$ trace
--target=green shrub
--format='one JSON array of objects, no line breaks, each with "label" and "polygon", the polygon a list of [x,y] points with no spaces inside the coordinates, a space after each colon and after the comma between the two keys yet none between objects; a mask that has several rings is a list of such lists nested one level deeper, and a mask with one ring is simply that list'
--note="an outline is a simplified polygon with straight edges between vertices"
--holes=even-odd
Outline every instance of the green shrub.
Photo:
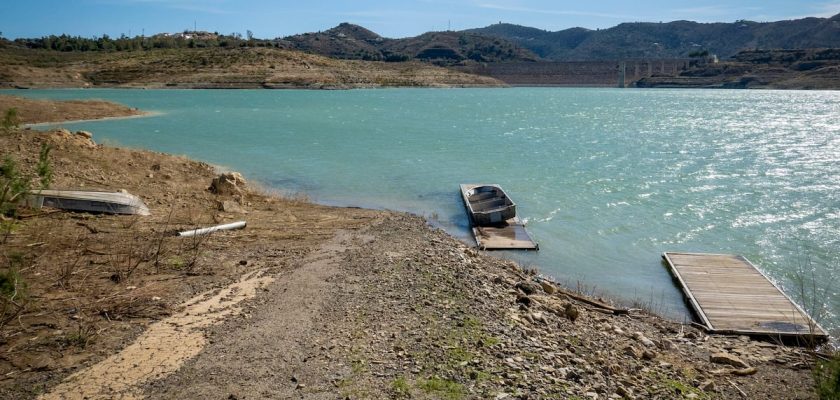
[{"label": "green shrub", "polygon": [[10,217],[15,215],[17,210],[17,201],[29,191],[30,187],[29,181],[20,171],[14,159],[7,155],[0,166],[0,216],[5,216]]},{"label": "green shrub", "polygon": [[17,112],[17,108],[11,108],[6,110],[2,122],[0,122],[0,126],[4,134],[8,134],[17,129],[21,122]]},{"label": "green shrub", "polygon": [[840,400],[840,353],[836,353],[830,360],[822,361],[817,362],[813,371],[816,392],[821,400]]},{"label": "green shrub", "polygon": [[[30,191],[33,178],[22,173],[19,168],[16,161],[12,157],[7,155],[0,166],[0,216],[5,217],[14,217],[17,210],[17,203]],[[49,154],[52,148],[48,144],[43,144],[40,151],[36,171],[40,189],[44,189],[48,188],[52,180],[53,173],[51,165],[49,161]]]}]

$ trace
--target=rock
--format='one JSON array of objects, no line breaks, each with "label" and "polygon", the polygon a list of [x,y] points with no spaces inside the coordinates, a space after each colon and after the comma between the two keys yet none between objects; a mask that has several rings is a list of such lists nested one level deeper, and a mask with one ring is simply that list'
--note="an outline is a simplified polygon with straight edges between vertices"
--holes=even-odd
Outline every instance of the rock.
[{"label": "rock", "polygon": [[532,299],[528,296],[518,295],[516,301],[518,303],[523,305],[527,307],[531,305],[532,303]]},{"label": "rock", "polygon": [[715,391],[716,387],[715,382],[711,380],[707,380],[703,382],[697,387],[702,391],[707,392]]},{"label": "rock", "polygon": [[517,283],[515,287],[527,295],[531,295],[535,293],[539,290],[537,286],[537,285],[534,284],[530,282],[524,281],[520,281],[522,282]]},{"label": "rock", "polygon": [[695,399],[699,397],[700,396],[696,393],[687,393],[689,394],[685,394],[684,397],[686,399]]},{"label": "rock", "polygon": [[671,340],[667,339],[662,339],[660,342],[660,347],[664,350],[673,350],[677,347],[676,346]]},{"label": "rock", "polygon": [[61,136],[71,136],[72,134],[68,129],[62,128],[60,128],[56,130],[56,133]]},{"label": "rock", "polygon": [[647,347],[654,347],[655,343],[640,332],[634,332],[633,337]]},{"label": "rock", "polygon": [[710,356],[710,361],[714,363],[729,365],[738,368],[747,368],[750,366],[739,358],[733,355],[726,353],[721,352],[719,353],[715,353]]},{"label": "rock", "polygon": [[246,185],[246,182],[242,176],[242,175],[237,172],[229,172],[218,175],[220,176],[214,178],[209,189],[212,193],[220,195],[236,195],[241,194]]},{"label": "rock", "polygon": [[532,320],[539,322],[545,323],[547,322],[542,312],[534,312],[530,314]]},{"label": "rock", "polygon": [[224,212],[241,214],[245,214],[248,212],[242,208],[237,202],[230,200],[226,200],[219,203],[219,210]]},{"label": "rock", "polygon": [[643,352],[640,350],[632,346],[628,345],[623,349],[623,353],[626,355],[630,356],[637,359],[641,359],[643,356]]},{"label": "rock", "polygon": [[557,292],[557,288],[554,285],[547,281],[541,281],[540,284],[542,288],[547,294],[551,295]]},{"label": "rock", "polygon": [[92,139],[93,135],[91,132],[82,130],[80,130],[76,132],[76,135],[83,137],[87,139]]},{"label": "rock", "polygon": [[757,369],[754,367],[746,367],[748,368],[739,369],[732,371],[732,374],[738,376],[746,376],[753,375],[757,373]]},{"label": "rock", "polygon": [[573,304],[569,303],[567,303],[564,310],[565,315],[570,321],[574,322],[578,319],[579,315],[579,312],[577,308]]},{"label": "rock", "polygon": [[616,388],[615,393],[622,397],[626,398],[628,397],[632,397],[633,393],[632,389],[628,388],[624,386],[620,385]]},{"label": "rock", "polygon": [[646,360],[652,360],[656,358],[658,356],[657,355],[654,351],[648,350],[647,349],[643,351],[642,358]]}]

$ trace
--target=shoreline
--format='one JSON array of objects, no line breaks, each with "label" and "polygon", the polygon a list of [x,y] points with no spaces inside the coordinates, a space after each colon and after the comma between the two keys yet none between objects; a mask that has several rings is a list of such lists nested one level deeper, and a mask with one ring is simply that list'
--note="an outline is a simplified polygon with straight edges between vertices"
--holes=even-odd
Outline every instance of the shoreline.
[{"label": "shoreline", "polygon": [[[637,311],[620,314],[581,300],[508,260],[470,248],[421,217],[398,212],[321,206],[299,198],[268,195],[244,183],[224,193],[211,193],[206,188],[218,173],[207,163],[155,152],[98,145],[75,135],[20,131],[0,140],[8,149],[17,144],[20,158],[35,160],[42,142],[54,144],[55,187],[81,183],[124,188],[142,197],[152,210],[150,218],[98,216],[57,212],[32,215],[10,237],[7,247],[21,251],[33,264],[21,273],[38,300],[20,316],[20,325],[7,326],[0,353],[0,397],[34,398],[41,387],[47,398],[60,397],[65,389],[95,394],[193,398],[216,396],[289,398],[329,393],[339,397],[417,397],[490,398],[501,396],[619,398],[733,398],[744,392],[755,398],[813,398],[806,351],[742,337],[710,336],[693,327]],[[223,232],[197,242],[164,235],[167,231],[247,219],[247,230]],[[136,370],[163,364],[168,367],[139,379],[100,373],[104,371]],[[245,292],[223,308],[193,301]],[[172,340],[155,341],[149,337],[174,328],[181,333]],[[198,306],[186,311],[201,321],[194,324],[171,318],[183,316],[181,306]],[[148,360],[126,357],[140,348]]]},{"label": "shoreline", "polygon": [[68,120],[49,122],[40,122],[20,125],[24,128],[37,128],[55,126],[63,124],[70,124],[92,122],[102,121],[121,120],[144,118],[166,115],[164,112],[152,111],[141,111],[141,114],[125,116],[104,117],[73,120]]}]

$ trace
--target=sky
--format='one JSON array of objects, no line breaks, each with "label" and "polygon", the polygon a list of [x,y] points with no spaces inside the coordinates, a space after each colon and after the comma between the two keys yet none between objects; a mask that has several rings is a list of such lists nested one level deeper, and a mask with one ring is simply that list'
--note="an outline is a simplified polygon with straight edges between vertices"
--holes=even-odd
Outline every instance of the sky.
[{"label": "sky", "polygon": [[608,28],[623,22],[666,22],[676,20],[689,20],[701,22],[731,22],[743,19],[762,22],[801,18],[806,16],[829,17],[840,13],[840,0],[809,0],[789,1],[767,0],[701,0],[637,1],[615,0],[586,1],[534,0],[410,0],[406,1],[364,0],[291,1],[247,0],[1,0],[0,5],[0,32],[5,38],[36,37],[63,33],[88,37],[150,34],[198,29],[226,34],[252,32],[256,38],[274,38],[300,33],[325,30],[344,22],[356,23],[387,37],[396,38],[414,36],[428,31],[455,30],[481,27],[500,22],[517,24],[555,31],[573,27]]}]

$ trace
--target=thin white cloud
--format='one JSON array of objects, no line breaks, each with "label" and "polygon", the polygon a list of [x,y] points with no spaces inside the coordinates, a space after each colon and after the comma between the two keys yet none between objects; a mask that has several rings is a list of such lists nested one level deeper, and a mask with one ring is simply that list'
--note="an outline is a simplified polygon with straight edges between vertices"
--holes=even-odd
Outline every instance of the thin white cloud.
[{"label": "thin white cloud", "polygon": [[584,16],[606,18],[622,20],[637,20],[641,18],[629,15],[593,12],[586,11],[566,10],[558,10],[540,9],[525,7],[512,6],[489,3],[480,3],[476,5],[481,8],[500,10],[504,11],[554,15],[577,16]]},{"label": "thin white cloud", "polygon": [[840,13],[840,2],[836,2],[823,3],[819,4],[815,7],[816,13],[812,16],[823,17],[832,17]]},{"label": "thin white cloud", "polygon": [[743,14],[746,12],[752,13],[763,10],[759,7],[736,7],[721,5],[709,5],[707,6],[703,6],[674,9],[670,11],[677,15],[682,15],[698,17],[728,17],[734,15]]},{"label": "thin white cloud", "polygon": [[146,5],[178,10],[220,15],[231,14],[234,12],[222,7],[226,4],[235,4],[226,0],[99,0],[100,4],[123,5]]}]

